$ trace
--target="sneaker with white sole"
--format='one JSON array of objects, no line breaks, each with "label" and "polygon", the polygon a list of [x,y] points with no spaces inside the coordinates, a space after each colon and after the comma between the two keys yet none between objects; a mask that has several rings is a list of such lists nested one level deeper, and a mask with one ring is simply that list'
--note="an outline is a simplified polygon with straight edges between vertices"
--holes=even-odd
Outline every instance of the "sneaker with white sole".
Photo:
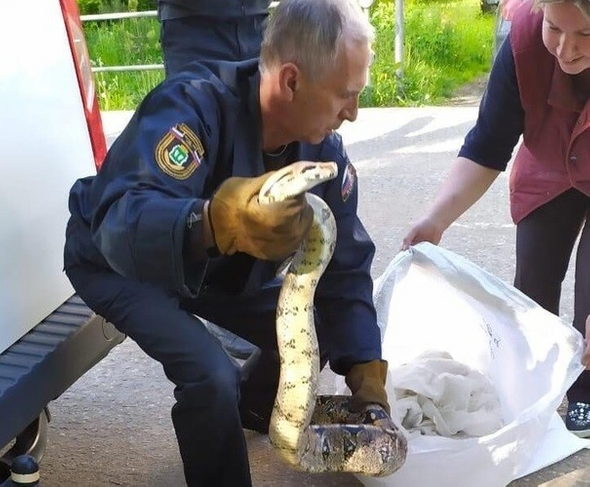
[{"label": "sneaker with white sole", "polygon": [[580,402],[568,402],[568,408],[565,420],[566,426],[569,431],[580,437],[590,437],[590,403]]}]

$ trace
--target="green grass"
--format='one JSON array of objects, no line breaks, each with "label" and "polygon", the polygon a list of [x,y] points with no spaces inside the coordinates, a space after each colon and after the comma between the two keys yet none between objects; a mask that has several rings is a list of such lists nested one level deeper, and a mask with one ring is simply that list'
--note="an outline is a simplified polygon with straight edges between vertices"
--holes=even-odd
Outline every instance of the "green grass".
[{"label": "green grass", "polygon": [[[104,22],[88,22],[84,25],[89,54],[94,66],[110,66],[156,64],[162,64],[162,55],[159,43],[159,24],[156,18],[139,18]],[[164,78],[164,70],[150,70],[148,71],[118,72],[100,72],[95,74],[100,105],[103,110],[134,109],[145,95]]]},{"label": "green grass", "polygon": [[[457,87],[472,80],[489,70],[491,57],[494,15],[480,13],[479,0],[405,0],[405,23],[404,64],[396,66],[394,59],[394,0],[377,0],[371,8],[371,20],[376,29],[375,60],[371,69],[371,85],[361,97],[361,107],[410,106],[431,105],[444,102]],[[84,23],[90,57],[96,66],[144,64],[157,64],[163,62],[159,42],[159,24],[155,18],[141,18],[117,21]],[[164,78],[163,70],[135,72],[97,73],[96,77],[101,108],[105,110],[134,109],[143,97]],[[395,75],[403,67],[403,77]]]},{"label": "green grass", "polygon": [[[363,102],[368,106],[412,106],[438,103],[449,97],[457,87],[490,70],[494,16],[490,14],[481,14],[478,0],[433,1],[407,0],[404,7],[405,25],[404,59],[402,66],[396,66],[394,60],[394,30],[395,20],[393,0],[380,0],[373,6],[371,18],[377,33],[375,47],[376,59],[371,71],[372,88]],[[394,74],[401,68],[404,76],[399,78]]]}]

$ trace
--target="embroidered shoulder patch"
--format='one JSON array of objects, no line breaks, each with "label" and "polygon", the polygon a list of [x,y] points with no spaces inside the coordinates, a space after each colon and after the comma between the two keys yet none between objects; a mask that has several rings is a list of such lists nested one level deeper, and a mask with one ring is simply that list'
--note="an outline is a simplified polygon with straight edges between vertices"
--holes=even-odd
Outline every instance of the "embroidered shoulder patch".
[{"label": "embroidered shoulder patch", "polygon": [[350,195],[353,191],[356,185],[356,170],[350,161],[347,165],[343,176],[341,188],[341,193],[343,202],[346,202]]},{"label": "embroidered shoulder patch", "polygon": [[156,161],[161,170],[168,175],[176,179],[183,180],[187,179],[199,166],[204,155],[204,150],[201,141],[193,131],[184,123],[180,123],[170,129],[162,138],[156,147],[155,156]]}]

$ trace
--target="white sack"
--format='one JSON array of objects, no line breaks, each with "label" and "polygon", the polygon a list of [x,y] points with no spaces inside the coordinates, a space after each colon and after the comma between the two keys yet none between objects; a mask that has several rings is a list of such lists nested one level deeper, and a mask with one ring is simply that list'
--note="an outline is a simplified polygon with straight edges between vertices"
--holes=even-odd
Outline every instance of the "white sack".
[{"label": "white sack", "polygon": [[[441,487],[498,487],[560,460],[584,447],[590,448],[590,441],[580,439],[567,431],[555,412],[568,388],[583,370],[581,363],[583,340],[579,332],[556,316],[546,311],[519,291],[458,255],[428,243],[421,243],[397,255],[380,278],[375,281],[375,302],[383,340],[383,357],[389,362],[390,370],[387,383],[388,394],[394,398],[391,375],[396,367],[411,361],[427,350],[446,351],[456,360],[488,376],[497,393],[505,426],[494,433],[483,436],[458,439],[436,436],[410,437],[406,464],[393,475],[383,478],[358,477],[366,486]],[[341,393],[345,388],[342,381],[338,388]]]}]

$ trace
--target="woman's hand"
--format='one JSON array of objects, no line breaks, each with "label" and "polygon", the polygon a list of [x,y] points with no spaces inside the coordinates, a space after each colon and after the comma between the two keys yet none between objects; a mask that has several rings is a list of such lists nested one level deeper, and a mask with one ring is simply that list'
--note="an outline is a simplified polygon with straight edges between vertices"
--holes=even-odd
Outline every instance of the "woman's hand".
[{"label": "woman's hand", "polygon": [[427,241],[437,245],[441,240],[444,229],[427,217],[424,217],[413,225],[402,241],[401,251],[406,250],[411,246],[423,241]]}]

